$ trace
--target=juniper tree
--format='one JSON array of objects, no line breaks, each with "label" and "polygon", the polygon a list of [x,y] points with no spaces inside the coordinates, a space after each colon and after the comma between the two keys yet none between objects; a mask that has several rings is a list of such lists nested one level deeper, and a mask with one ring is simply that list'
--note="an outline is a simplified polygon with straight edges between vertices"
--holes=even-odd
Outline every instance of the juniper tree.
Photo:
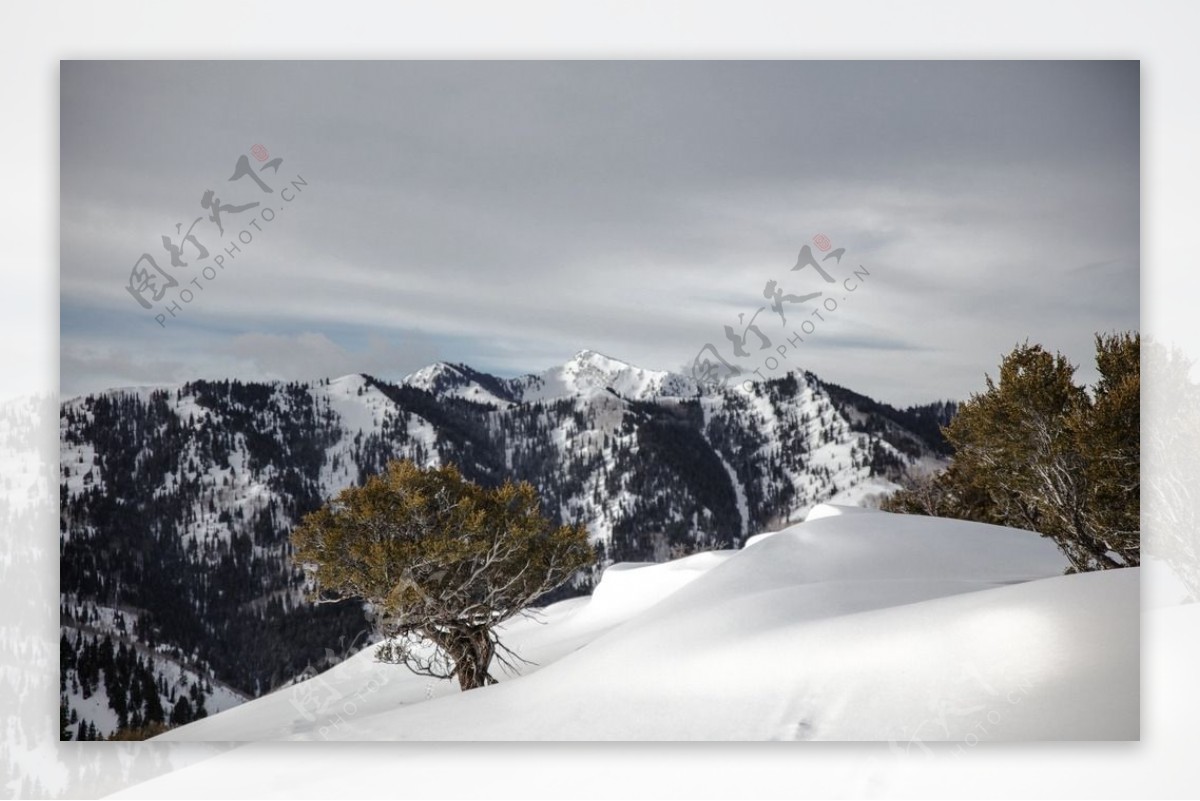
[{"label": "juniper tree", "polygon": [[456,678],[464,691],[496,681],[489,671],[493,658],[510,667],[513,655],[499,640],[496,626],[526,610],[534,601],[592,563],[595,555],[583,526],[556,525],[541,515],[538,496],[532,485],[521,481],[487,489],[466,480],[453,465],[424,470],[410,461],[393,461],[361,486],[344,489],[333,501],[305,517],[291,535],[296,559],[309,575],[313,598],[319,602],[356,598],[367,602],[375,626],[383,641],[376,654],[381,661],[401,663],[418,674],[439,678]]},{"label": "juniper tree", "polygon": [[1140,440],[1141,436],[1140,335],[1117,334],[1109,336],[1097,336],[1097,368],[1101,376],[1093,390],[1093,400],[1086,411],[1085,426],[1086,435],[1080,438],[1080,446],[1086,467],[1089,491],[1085,522],[1108,547],[1126,564],[1139,564],[1140,526]]},{"label": "juniper tree", "polygon": [[1092,570],[1140,564],[1140,336],[1134,332],[1096,336],[1096,363],[1100,378],[1091,391],[1073,381],[1075,369],[1064,356],[1027,343],[1014,349],[1001,363],[998,380],[986,376],[986,390],[966,401],[943,432],[955,450],[949,467],[937,475],[914,482],[882,504],[886,510],[962,518],[1035,530],[1055,540],[1075,570]]}]

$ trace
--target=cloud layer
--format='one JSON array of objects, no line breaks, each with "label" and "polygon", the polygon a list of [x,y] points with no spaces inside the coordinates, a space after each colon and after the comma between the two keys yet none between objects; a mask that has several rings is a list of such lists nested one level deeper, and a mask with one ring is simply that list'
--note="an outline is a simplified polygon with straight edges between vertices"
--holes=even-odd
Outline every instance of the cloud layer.
[{"label": "cloud layer", "polygon": [[[724,331],[764,306],[761,329],[777,344],[789,334],[762,293],[769,279],[789,293],[834,292],[840,307],[789,353],[786,363],[896,403],[965,396],[1015,343],[1027,338],[1067,352],[1088,373],[1094,331],[1138,327],[1139,177],[1138,63],[1134,62],[312,62],[120,63],[66,62],[62,69],[62,389],[66,393],[211,375],[304,379],[361,370],[396,377],[439,357],[509,374],[545,368],[588,346],[649,367],[677,368],[710,342],[732,358]],[[132,265],[144,251],[169,264],[160,237],[208,212],[199,203],[209,188],[227,203],[259,200],[279,213],[256,231],[246,224],[259,210],[224,214],[225,237],[206,220],[198,227],[213,254],[244,229],[253,236],[213,280],[204,280],[197,262],[174,270],[183,284],[197,278],[193,300],[163,327],[123,289]],[[284,161],[261,175],[274,188],[303,177],[289,204],[229,175],[256,142]],[[836,290],[812,270],[790,271],[800,248],[820,232],[847,251],[841,262],[827,262]],[[840,283],[861,264],[870,274],[850,296]],[[794,325],[817,306],[788,306]]]}]

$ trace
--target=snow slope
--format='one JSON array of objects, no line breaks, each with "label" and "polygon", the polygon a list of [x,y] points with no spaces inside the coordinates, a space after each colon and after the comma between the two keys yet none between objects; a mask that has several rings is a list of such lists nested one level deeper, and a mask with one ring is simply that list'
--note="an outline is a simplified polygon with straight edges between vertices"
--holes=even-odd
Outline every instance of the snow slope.
[{"label": "snow slope", "polygon": [[449,684],[413,676],[401,667],[377,664],[368,649],[313,679],[165,734],[164,740],[582,739],[891,740],[899,749],[934,740],[1137,739],[1139,731],[1138,569],[1063,576],[1065,562],[1051,542],[1031,532],[957,521],[849,510],[823,505],[804,523],[753,540],[740,551],[709,552],[657,565],[616,565],[608,570],[592,598],[565,601],[507,626],[505,641],[532,664],[497,685],[462,694]]}]

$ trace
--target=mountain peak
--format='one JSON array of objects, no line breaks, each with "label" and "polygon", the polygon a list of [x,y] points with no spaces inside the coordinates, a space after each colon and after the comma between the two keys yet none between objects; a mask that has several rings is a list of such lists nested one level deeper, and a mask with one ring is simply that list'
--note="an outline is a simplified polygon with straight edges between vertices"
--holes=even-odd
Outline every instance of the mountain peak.
[{"label": "mountain peak", "polygon": [[699,388],[691,379],[665,371],[648,370],[591,349],[582,349],[564,364],[537,375],[526,376],[512,381],[524,401],[546,400],[572,396],[588,396],[611,391],[624,398],[640,400],[663,396],[691,397],[699,393]]},{"label": "mountain peak", "polygon": [[594,350],[585,348],[577,352],[569,362],[577,362],[596,363],[600,362],[627,367],[634,367],[634,365],[624,361],[607,355]]},{"label": "mountain peak", "polygon": [[575,374],[592,371],[609,375],[614,375],[626,371],[636,371],[651,372],[625,361],[611,357],[590,349],[583,349],[578,352],[567,362],[562,366],[562,370]]},{"label": "mountain peak", "polygon": [[424,390],[438,396],[448,395],[476,402],[500,406],[507,406],[514,400],[505,381],[489,374],[478,371],[464,364],[455,364],[444,362],[435,362],[405,377],[402,383],[415,388]]},{"label": "mountain peak", "polygon": [[442,377],[448,375],[455,375],[459,373],[455,366],[445,362],[435,362],[420,369],[408,375],[403,379],[403,383],[427,390]]},{"label": "mountain peak", "polygon": [[531,374],[512,379],[503,379],[477,371],[467,365],[440,362],[429,365],[407,376],[402,383],[440,396],[449,395],[475,401],[506,406],[515,402],[534,402],[576,396],[590,396],[611,391],[627,399],[646,400],[657,397],[693,397],[701,393],[698,384],[691,378],[666,371],[649,370],[591,349],[578,350],[566,363],[537,374]]}]

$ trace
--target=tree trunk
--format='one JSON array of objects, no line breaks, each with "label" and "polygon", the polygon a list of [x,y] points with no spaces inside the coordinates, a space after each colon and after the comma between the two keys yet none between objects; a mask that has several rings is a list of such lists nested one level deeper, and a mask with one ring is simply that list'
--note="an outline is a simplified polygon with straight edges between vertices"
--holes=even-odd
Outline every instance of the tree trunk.
[{"label": "tree trunk", "polygon": [[446,647],[455,664],[454,675],[458,678],[461,690],[465,691],[496,682],[490,674],[489,669],[495,647],[488,628],[461,628],[451,633]]}]

